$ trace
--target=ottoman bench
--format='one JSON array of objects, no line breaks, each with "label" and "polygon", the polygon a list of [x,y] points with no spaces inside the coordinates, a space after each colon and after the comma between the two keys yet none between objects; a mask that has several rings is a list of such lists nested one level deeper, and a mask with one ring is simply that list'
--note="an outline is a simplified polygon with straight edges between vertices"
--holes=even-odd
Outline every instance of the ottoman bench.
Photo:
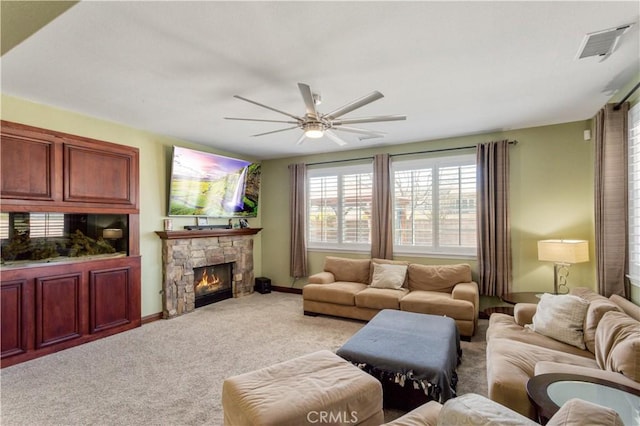
[{"label": "ottoman bench", "polygon": [[385,407],[402,409],[408,411],[430,400],[435,400],[442,403],[456,395],[457,374],[456,370],[462,354],[456,321],[448,317],[386,309],[381,311],[343,345],[336,353],[380,380],[383,387]]},{"label": "ottoman bench", "polygon": [[382,404],[382,389],[379,381],[330,351],[323,350],[286,361],[261,369],[225,379],[222,392],[222,403],[224,414],[224,425],[229,426],[291,426],[319,424],[338,425],[344,424],[377,426],[385,422]]}]

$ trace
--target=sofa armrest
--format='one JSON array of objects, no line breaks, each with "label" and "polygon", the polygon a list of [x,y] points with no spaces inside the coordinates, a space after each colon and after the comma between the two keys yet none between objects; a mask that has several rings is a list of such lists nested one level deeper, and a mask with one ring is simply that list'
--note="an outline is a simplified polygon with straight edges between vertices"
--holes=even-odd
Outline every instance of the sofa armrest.
[{"label": "sofa armrest", "polygon": [[473,282],[467,282],[459,283],[455,285],[452,291],[452,298],[459,300],[464,300],[468,301],[472,303],[475,309],[477,315],[479,308],[479,292],[477,283]]},{"label": "sofa armrest", "polygon": [[319,284],[327,284],[335,282],[335,278],[333,274],[334,273],[324,271],[324,272],[317,273],[312,275],[308,277],[308,283]]},{"label": "sofa armrest", "polygon": [[551,418],[546,426],[555,426],[582,425],[587,423],[588,418],[588,424],[604,426],[624,426],[622,419],[614,409],[576,398],[572,398],[565,403]]},{"label": "sofa armrest", "polygon": [[630,387],[631,387],[640,391],[640,383],[636,382],[620,373],[612,371],[604,370],[597,368],[593,368],[557,362],[547,361],[541,361],[535,364],[534,374],[537,375],[554,373],[571,374],[575,374],[606,380]]},{"label": "sofa armrest", "polygon": [[537,308],[537,304],[533,303],[517,303],[514,308],[514,319],[517,324],[521,326],[525,326],[527,324],[532,324],[532,320]]}]

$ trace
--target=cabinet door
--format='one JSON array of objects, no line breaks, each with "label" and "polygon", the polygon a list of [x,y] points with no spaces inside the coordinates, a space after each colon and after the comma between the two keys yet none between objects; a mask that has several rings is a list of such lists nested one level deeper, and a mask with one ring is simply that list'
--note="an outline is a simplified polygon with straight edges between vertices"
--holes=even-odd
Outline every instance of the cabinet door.
[{"label": "cabinet door", "polygon": [[137,195],[137,153],[131,150],[122,152],[112,149],[100,149],[99,147],[74,145],[69,143],[64,143],[64,201],[71,202],[97,203],[135,207]]},{"label": "cabinet door", "polygon": [[1,162],[2,176],[0,188],[1,198],[32,200],[53,200],[54,192],[54,144],[44,140],[36,140],[3,134],[1,140]]},{"label": "cabinet door", "polygon": [[82,333],[81,322],[82,291],[81,286],[82,280],[80,272],[73,274],[36,278],[36,348],[42,348],[80,337]]},{"label": "cabinet door", "polygon": [[1,338],[1,357],[4,358],[26,352],[28,335],[27,301],[26,280],[18,280],[16,281],[3,282],[0,291],[0,316],[1,322],[0,326]]},{"label": "cabinet door", "polygon": [[94,270],[89,272],[90,300],[90,332],[94,333],[131,323],[133,311],[130,308],[130,302],[132,298],[133,282],[133,278],[129,267],[118,268],[99,270]]}]

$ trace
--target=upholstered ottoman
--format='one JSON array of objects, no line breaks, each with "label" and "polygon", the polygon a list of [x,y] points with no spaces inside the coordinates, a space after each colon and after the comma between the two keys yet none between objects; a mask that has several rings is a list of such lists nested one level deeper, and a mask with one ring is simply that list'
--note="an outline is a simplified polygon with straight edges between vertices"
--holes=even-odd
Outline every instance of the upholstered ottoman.
[{"label": "upholstered ottoman", "polygon": [[379,381],[342,358],[327,350],[323,350],[286,361],[265,368],[228,378],[223,382],[222,403],[224,414],[224,423],[228,426],[248,426],[252,425],[271,426],[324,425],[379,425],[384,423],[382,404],[382,389]]}]

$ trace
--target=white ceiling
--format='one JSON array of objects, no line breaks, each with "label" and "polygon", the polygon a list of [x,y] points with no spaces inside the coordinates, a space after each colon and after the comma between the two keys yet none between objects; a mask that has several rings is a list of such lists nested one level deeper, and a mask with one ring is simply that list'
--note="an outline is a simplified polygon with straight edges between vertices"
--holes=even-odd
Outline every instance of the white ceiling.
[{"label": "white ceiling", "polygon": [[[411,142],[589,119],[615,92],[640,72],[638,19],[640,4],[636,1],[612,2],[209,2],[82,1],[2,57],[2,92],[11,95],[255,158],[266,159]],[[326,137],[296,145],[301,129],[256,138],[249,135],[283,128],[289,125],[224,120],[224,116],[287,120],[285,116],[234,98],[237,94],[297,115],[304,115],[304,106],[296,83],[307,83],[324,99],[318,110],[325,113],[377,89],[386,96],[344,117],[396,114],[408,115],[406,121],[366,124],[357,127],[388,132],[384,138],[360,141],[353,134],[340,134],[349,144],[341,148]],[[624,34],[616,51],[603,62],[597,58],[575,59],[585,34],[633,22],[637,24]]]}]

